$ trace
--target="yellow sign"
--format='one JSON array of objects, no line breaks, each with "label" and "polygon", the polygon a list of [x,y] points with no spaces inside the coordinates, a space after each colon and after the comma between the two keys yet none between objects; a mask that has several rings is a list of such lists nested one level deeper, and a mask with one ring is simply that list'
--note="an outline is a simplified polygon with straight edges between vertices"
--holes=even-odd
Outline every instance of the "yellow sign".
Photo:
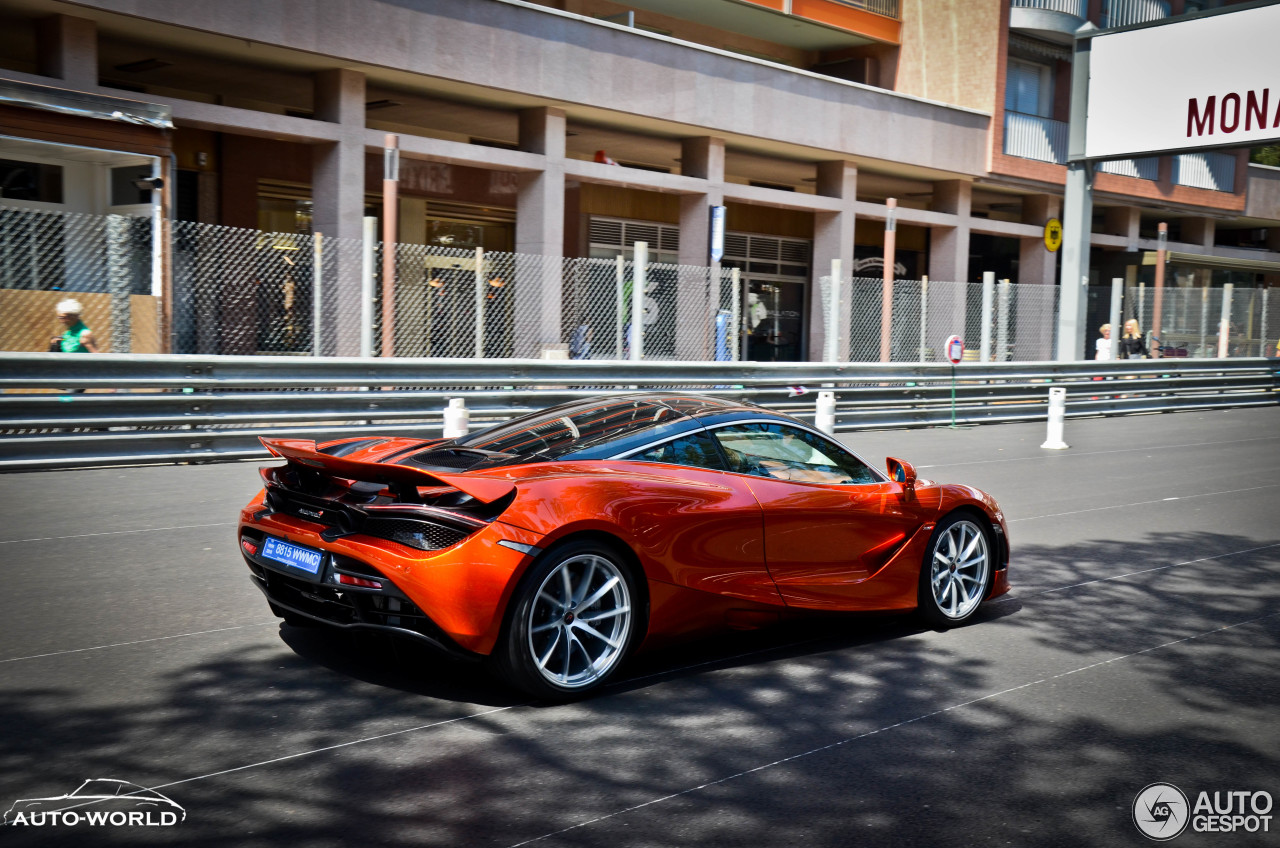
[{"label": "yellow sign", "polygon": [[1044,240],[1046,248],[1050,252],[1057,252],[1062,244],[1062,224],[1060,220],[1052,217],[1046,224],[1044,228]]}]

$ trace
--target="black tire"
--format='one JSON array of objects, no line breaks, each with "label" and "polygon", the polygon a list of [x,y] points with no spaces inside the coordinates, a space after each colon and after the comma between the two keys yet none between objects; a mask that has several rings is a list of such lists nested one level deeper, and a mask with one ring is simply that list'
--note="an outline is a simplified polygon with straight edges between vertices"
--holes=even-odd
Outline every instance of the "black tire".
[{"label": "black tire", "polygon": [[626,559],[608,545],[592,540],[572,541],[544,552],[523,578],[511,600],[507,622],[493,656],[497,673],[514,686],[541,699],[561,701],[575,698],[601,686],[615,674],[632,645],[640,615],[640,599],[634,574]]},{"label": "black tire", "polygon": [[931,537],[923,561],[919,578],[918,613],[931,626],[942,629],[958,626],[973,616],[991,589],[994,572],[994,547],[990,532],[980,518],[968,512],[952,512],[939,521]]}]

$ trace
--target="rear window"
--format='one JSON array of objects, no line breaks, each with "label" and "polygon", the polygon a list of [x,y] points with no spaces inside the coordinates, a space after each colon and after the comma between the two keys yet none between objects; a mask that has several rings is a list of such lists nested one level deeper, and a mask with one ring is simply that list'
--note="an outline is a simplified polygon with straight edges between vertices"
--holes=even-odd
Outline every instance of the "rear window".
[{"label": "rear window", "polygon": [[647,400],[618,400],[566,404],[526,416],[463,438],[455,442],[458,446],[508,454],[517,457],[539,456],[549,459],[556,459],[574,452],[620,439],[663,423],[676,421],[684,416],[666,407]]}]

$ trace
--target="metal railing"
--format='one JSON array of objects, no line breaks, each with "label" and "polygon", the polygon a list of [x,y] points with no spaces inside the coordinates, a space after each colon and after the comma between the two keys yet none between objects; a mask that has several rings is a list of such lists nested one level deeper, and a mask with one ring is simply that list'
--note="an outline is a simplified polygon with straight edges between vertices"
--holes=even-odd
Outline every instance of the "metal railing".
[{"label": "metal railing", "polygon": [[1068,123],[1038,116],[1006,110],[1004,124],[1004,154],[1013,156],[1064,165],[1066,159],[1068,136]]},{"label": "metal railing", "polygon": [[1171,8],[1167,0],[1104,0],[1100,21],[1101,28],[1105,29],[1164,19],[1170,16]]},{"label": "metal railing", "polygon": [[1237,158],[1235,153],[1207,152],[1178,154],[1174,157],[1173,170],[1173,182],[1178,185],[1228,192],[1234,192],[1235,169]]},{"label": "metal railing", "polygon": [[1107,173],[1122,176],[1153,181],[1157,180],[1159,176],[1159,157],[1145,157],[1139,158],[1112,160],[1099,163],[1098,170]]},{"label": "metal railing", "polygon": [[449,397],[465,398],[474,429],[569,399],[657,388],[707,393],[747,400],[812,420],[815,393],[796,393],[796,386],[837,393],[837,429],[934,426],[958,423],[1012,422],[1044,418],[1049,386],[1067,388],[1069,417],[1277,404],[1277,359],[1125,361],[1062,363],[1043,362],[879,364],[652,362],[315,358],[6,354],[0,356],[0,469],[8,471],[147,463],[199,462],[266,457],[259,435],[321,439],[378,434],[438,437]]},{"label": "metal railing", "polygon": [[838,4],[860,9],[884,16],[896,19],[900,19],[900,5],[899,0],[835,0]]},{"label": "metal railing", "polygon": [[1082,20],[1087,17],[1088,0],[1011,0],[1011,7],[1018,8],[1040,9],[1059,12],[1072,15]]}]

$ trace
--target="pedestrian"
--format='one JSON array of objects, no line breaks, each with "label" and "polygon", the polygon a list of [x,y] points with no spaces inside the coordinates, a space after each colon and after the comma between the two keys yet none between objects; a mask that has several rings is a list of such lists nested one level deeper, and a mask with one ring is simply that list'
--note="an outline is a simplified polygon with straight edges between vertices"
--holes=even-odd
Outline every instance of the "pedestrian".
[{"label": "pedestrian", "polygon": [[1124,324],[1124,332],[1119,341],[1119,359],[1148,359],[1148,350],[1142,333],[1136,319],[1128,319]]},{"label": "pedestrian", "polygon": [[98,347],[92,332],[81,318],[83,308],[79,301],[68,298],[59,302],[56,307],[57,318],[65,328],[63,334],[53,336],[50,341],[49,351],[67,353],[99,353]]},{"label": "pedestrian", "polygon": [[1111,325],[1108,323],[1101,326],[1099,330],[1101,337],[1095,341],[1095,360],[1111,360],[1112,354]]}]

